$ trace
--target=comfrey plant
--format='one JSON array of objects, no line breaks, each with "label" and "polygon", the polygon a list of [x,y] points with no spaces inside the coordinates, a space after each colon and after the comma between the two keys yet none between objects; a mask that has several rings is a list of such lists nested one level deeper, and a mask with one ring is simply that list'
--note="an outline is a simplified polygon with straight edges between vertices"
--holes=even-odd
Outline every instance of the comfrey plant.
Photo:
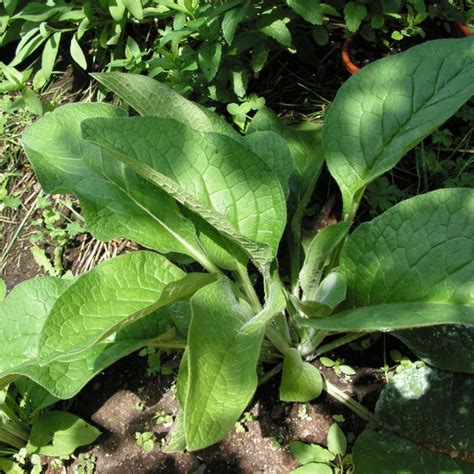
[{"label": "comfrey plant", "polygon": [[[285,126],[267,108],[260,111],[243,137],[213,113],[190,102],[150,78],[117,73],[94,75],[141,116],[129,117],[124,109],[100,103],[64,105],[33,124],[23,136],[23,145],[45,191],[77,195],[90,231],[98,239],[129,238],[149,249],[119,256],[72,280],[44,277],[21,283],[0,305],[0,379],[6,383],[20,376],[29,377],[60,398],[73,397],[98,371],[147,344],[184,349],[176,390],[181,405],[168,450],[198,450],[219,441],[232,429],[254,394],[258,383],[257,370],[261,361],[283,359],[280,398],[286,401],[311,401],[325,389],[371,422],[354,446],[354,463],[359,472],[436,472],[429,466],[468,472],[474,457],[471,419],[474,360],[472,353],[474,314],[474,191],[470,189],[443,189],[405,200],[380,216],[351,230],[353,221],[367,185],[394,166],[411,149],[458,110],[474,93],[474,38],[433,41],[367,66],[343,84],[321,127]],[[394,377],[382,393],[374,415],[331,386],[308,361],[321,351],[321,343],[337,346],[372,331],[389,331],[429,365],[422,369],[409,369]],[[308,243],[302,238],[301,223],[324,163],[338,184],[344,199],[342,221],[319,230]],[[176,262],[198,262],[207,272],[185,272]],[[247,269],[258,273],[257,292]],[[277,264],[290,261],[288,275]]]}]

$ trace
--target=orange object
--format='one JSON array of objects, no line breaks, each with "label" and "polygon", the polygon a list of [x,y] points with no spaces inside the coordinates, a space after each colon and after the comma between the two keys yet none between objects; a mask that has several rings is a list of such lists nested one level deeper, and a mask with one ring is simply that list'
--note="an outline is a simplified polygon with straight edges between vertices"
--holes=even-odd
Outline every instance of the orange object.
[{"label": "orange object", "polygon": [[344,43],[343,45],[342,52],[342,59],[345,66],[348,72],[352,74],[356,73],[360,68],[354,63],[352,61],[349,54],[349,49],[353,41],[352,38],[347,38]]},{"label": "orange object", "polygon": [[456,26],[463,35],[467,37],[472,35],[472,33],[469,27],[466,25],[460,22],[456,23]]}]

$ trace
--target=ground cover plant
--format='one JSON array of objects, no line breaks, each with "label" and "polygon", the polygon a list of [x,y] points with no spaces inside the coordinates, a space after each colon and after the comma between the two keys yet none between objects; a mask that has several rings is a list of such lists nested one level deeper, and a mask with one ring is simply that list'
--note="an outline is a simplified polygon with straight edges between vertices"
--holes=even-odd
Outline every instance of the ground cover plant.
[{"label": "ground cover plant", "polygon": [[360,36],[372,43],[383,44],[393,51],[401,39],[425,37],[426,24],[429,20],[449,36],[455,22],[467,22],[472,16],[472,2],[456,2],[445,0],[439,2],[411,1],[374,1],[362,0],[347,2],[332,0],[326,2],[302,0],[227,0],[218,2],[211,0],[127,0],[73,1],[55,0],[47,1],[5,0],[0,5],[0,48],[6,52],[0,64],[0,92],[22,90],[24,99],[38,109],[38,97],[29,86],[38,91],[48,82],[55,71],[62,70],[65,64],[74,64],[79,71],[120,70],[146,74],[168,84],[183,94],[190,94],[200,102],[248,103],[252,92],[249,82],[256,79],[275,54],[299,52],[308,61],[317,60],[317,54],[308,53],[318,45],[325,45],[332,40],[339,41],[343,34]]},{"label": "ground cover plant", "polygon": [[[243,137],[215,114],[192,103],[150,78],[117,73],[94,75],[141,116],[129,116],[123,108],[102,104],[75,104],[61,107],[30,126],[23,138],[24,147],[46,192],[74,194],[79,198],[89,230],[99,239],[129,238],[149,249],[113,258],[71,281],[47,276],[19,284],[0,305],[0,330],[5,341],[0,353],[1,380],[6,384],[21,375],[32,379],[59,398],[71,398],[97,373],[118,359],[150,343],[163,348],[185,348],[179,372],[177,390],[181,408],[168,450],[198,450],[220,440],[235,425],[256,390],[260,362],[282,362],[281,400],[304,401],[315,399],[324,389],[371,422],[354,446],[354,467],[364,473],[383,463],[387,472],[429,466],[466,472],[473,466],[469,410],[473,364],[467,348],[472,344],[472,251],[474,192],[466,188],[437,190],[403,201],[373,220],[350,230],[366,186],[393,167],[407,152],[450,117],[473,95],[474,39],[434,41],[371,64],[349,79],[339,92],[322,126],[284,126],[269,109],[260,109]],[[308,361],[321,351],[322,343],[335,347],[371,331],[390,331],[431,367],[407,369],[393,378],[381,394],[375,415],[334,388]],[[325,162],[340,188],[343,201],[341,221],[310,236],[301,234],[301,221]],[[447,422],[426,426],[427,415],[446,405],[446,397],[451,401]],[[193,260],[200,265],[182,267]]]},{"label": "ground cover plant", "polygon": [[3,77],[0,88],[4,91],[22,89],[30,78],[35,89],[41,88],[48,80],[57,66],[60,57],[68,56],[82,70],[107,69],[146,73],[172,85],[182,92],[195,94],[205,100],[211,98],[221,100],[245,96],[249,78],[260,72],[267,62],[270,52],[293,48],[292,33],[289,23],[297,23],[303,19],[310,25],[323,24],[323,9],[319,2],[308,3],[297,0],[256,2],[231,0],[221,2],[192,0],[188,1],[155,1],[151,0],[113,1],[77,1],[69,2],[57,0],[50,2],[5,1],[1,6],[0,47],[15,46],[15,56],[6,64],[0,64]]},{"label": "ground cover plant", "polygon": [[472,8],[472,2],[455,2],[447,0],[436,2],[428,2],[416,0],[400,1],[367,2],[363,0],[348,2],[332,2],[338,10],[343,12],[346,25],[348,32],[360,34],[368,42],[379,42],[393,50],[397,49],[397,43],[404,39],[415,38],[425,38],[433,28],[437,29],[437,34],[448,35],[455,29],[455,24],[469,22],[473,15]]},{"label": "ground cover plant", "polygon": [[74,414],[58,410],[44,410],[59,401],[55,397],[30,380],[24,378],[4,389],[0,390],[0,469],[7,473],[24,473],[23,469],[29,462],[33,474],[42,472],[41,455],[53,457],[69,456],[80,446],[89,444],[97,439],[101,432]]}]

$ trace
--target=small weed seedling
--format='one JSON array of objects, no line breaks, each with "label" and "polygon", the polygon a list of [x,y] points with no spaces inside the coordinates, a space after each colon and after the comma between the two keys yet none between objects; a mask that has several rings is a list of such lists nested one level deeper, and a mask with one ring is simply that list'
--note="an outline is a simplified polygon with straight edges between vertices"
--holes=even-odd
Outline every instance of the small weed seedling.
[{"label": "small weed seedling", "polygon": [[145,406],[143,402],[139,401],[137,401],[134,406],[135,410],[138,410],[136,411],[141,412],[145,410]]},{"label": "small weed seedling", "polygon": [[422,360],[412,361],[407,355],[402,355],[400,351],[396,349],[392,349],[389,353],[392,360],[397,364],[395,367],[395,373],[400,373],[407,369],[412,367],[421,368],[425,366],[425,364]]},{"label": "small weed seedling", "polygon": [[327,437],[327,448],[314,444],[307,444],[295,440],[290,442],[290,450],[292,454],[301,466],[293,470],[291,474],[309,474],[313,473],[324,474],[349,474],[353,473],[352,459],[351,455],[346,453],[347,449],[347,440],[345,435],[338,423],[334,423],[329,429]]},{"label": "small weed seedling", "polygon": [[[40,216],[31,223],[36,230],[29,239],[32,244],[30,250],[37,264],[45,270],[50,276],[60,276],[63,272],[63,252],[67,244],[79,234],[84,232],[84,228],[76,221],[68,217],[58,209],[61,207],[67,208],[81,220],[83,218],[73,209],[71,200],[67,198],[63,200],[59,198],[54,199],[54,202],[40,195],[37,202],[37,206],[40,211]],[[54,247],[52,260],[45,251],[36,244],[45,239],[49,240]]]},{"label": "small weed seedling", "polygon": [[322,357],[318,360],[326,367],[332,368],[337,375],[343,375],[348,377],[352,376],[356,374],[355,370],[349,366],[344,364],[345,360],[338,357],[335,361],[327,357]]},{"label": "small weed seedling", "polygon": [[155,437],[153,433],[154,432],[136,432],[135,435],[136,442],[137,446],[143,447],[142,448],[144,453],[149,453],[153,450],[155,441]]},{"label": "small weed seedling", "polygon": [[85,453],[81,453],[78,457],[78,464],[75,465],[73,469],[74,474],[94,474],[97,458],[91,454]]},{"label": "small weed seedling", "polygon": [[168,414],[161,410],[157,411],[153,417],[154,420],[156,425],[161,425],[166,428],[168,428],[172,425],[174,420],[173,416]]},{"label": "small weed seedling", "polygon": [[302,404],[300,404],[298,405],[297,414],[298,419],[302,420],[309,421],[311,420],[311,416],[308,413],[308,404],[306,403]]},{"label": "small weed seedling", "polygon": [[248,412],[244,412],[243,416],[241,418],[235,425],[235,429],[237,433],[243,433],[247,432],[247,428],[246,423],[248,422],[252,422],[256,420],[256,418],[252,413]]}]

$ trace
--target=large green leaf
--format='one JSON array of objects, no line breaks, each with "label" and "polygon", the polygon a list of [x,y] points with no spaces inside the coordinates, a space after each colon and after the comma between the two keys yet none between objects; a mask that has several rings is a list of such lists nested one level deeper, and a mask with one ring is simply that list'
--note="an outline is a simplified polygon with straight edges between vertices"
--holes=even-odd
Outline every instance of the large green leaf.
[{"label": "large green leaf", "polygon": [[378,426],[372,423],[357,439],[353,448],[353,459],[356,472],[386,474],[425,474],[444,473],[471,474],[474,470],[474,431],[472,427],[472,412],[474,388],[474,377],[437,370],[426,367],[421,369],[410,368],[395,376],[383,390],[376,406],[376,415],[382,424]]},{"label": "large green leaf", "polygon": [[168,306],[126,327],[110,338],[95,345],[88,350],[75,355],[58,358],[45,364],[41,360],[41,365],[37,358],[33,357],[21,365],[9,371],[18,375],[23,375],[35,381],[57,397],[65,399],[70,398],[77,394],[88,381],[118,360],[158,340],[162,335],[166,334],[175,327],[173,319],[174,315],[169,313],[172,306]]},{"label": "large green leaf", "polygon": [[386,303],[407,302],[435,302],[462,305],[472,305],[472,294],[474,287],[474,190],[459,188],[434,191],[401,202],[370,222],[361,225],[352,233],[342,251],[340,261],[340,269],[346,276],[348,284],[347,306],[354,307]]},{"label": "large green leaf", "polygon": [[261,159],[240,143],[220,134],[201,134],[173,120],[150,117],[138,117],[133,119],[93,119],[82,122],[83,136],[112,153],[116,158],[137,172],[209,223],[223,235],[241,246],[260,267],[266,266],[275,257],[279,242],[285,226],[286,212],[284,195],[277,177],[267,167]]},{"label": "large green leaf", "polygon": [[38,348],[38,336],[48,315],[54,304],[62,293],[72,284],[74,280],[66,280],[50,277],[32,279],[17,286],[0,304],[0,338],[2,342],[0,354],[0,379],[2,383],[12,369],[37,356]]},{"label": "large green leaf", "polygon": [[474,346],[474,330],[472,322],[474,318],[474,311],[471,313],[470,326],[437,326],[433,327],[403,330],[392,333],[412,350],[420,359],[433,366],[443,369],[474,374],[474,358],[472,355],[472,349]]},{"label": "large green leaf", "polygon": [[127,326],[111,337],[76,355],[68,355],[46,362],[39,360],[39,343],[42,329],[51,310],[61,295],[73,284],[75,280],[65,280],[49,277],[43,277],[27,281],[17,286],[0,305],[0,336],[4,342],[0,349],[0,387],[5,385],[19,376],[24,375],[37,383],[59,398],[69,398],[75,395],[90,379],[117,360],[154,341],[174,328],[178,337],[185,337],[189,310],[183,307],[183,303],[177,303],[157,311]]},{"label": "large green leaf", "polygon": [[[186,99],[165,85],[149,77],[133,74],[113,72],[93,74],[94,78],[118,95],[141,115],[173,119],[195,130],[202,132],[213,132],[226,135],[240,142],[241,137],[234,129],[219,116],[213,112],[201,106]],[[211,260],[220,267],[230,270],[235,270],[239,262],[244,265],[247,259],[236,245],[226,239],[204,221],[195,217],[191,219],[197,228],[200,240]]]},{"label": "large green leaf", "polygon": [[[424,328],[439,325],[463,325],[474,326],[474,307],[462,305],[424,302],[416,302],[412,303],[398,303],[367,306],[345,311],[320,319],[313,319],[297,318],[299,323],[306,326],[331,331],[346,332],[392,331],[413,328]],[[301,306],[303,310],[313,317],[312,305],[305,306],[304,301]],[[472,327],[458,329],[461,333],[474,330]],[[466,354],[466,361],[470,360],[471,354]],[[432,347],[430,352],[438,351],[436,347]],[[456,328],[452,328],[453,335],[457,332]],[[412,348],[416,353],[416,345]]]},{"label": "large green leaf", "polygon": [[213,277],[205,274],[186,274],[161,255],[151,252],[141,251],[124,255],[108,260],[82,276],[65,292],[59,297],[50,312],[42,329],[39,344],[40,351],[39,356],[44,360],[82,352],[106,337],[116,332],[121,328],[177,300],[189,298],[197,289],[210,282]]},{"label": "large green leaf", "polygon": [[45,191],[49,193],[73,193],[79,197],[88,228],[95,237],[101,240],[109,240],[119,237],[128,238],[165,253],[176,252],[188,254],[211,269],[197,239],[194,226],[188,219],[184,218],[175,202],[169,196],[103,153],[101,149],[81,138],[80,125],[82,120],[94,117],[122,117],[126,113],[121,109],[102,104],[71,104],[58,109],[39,120],[28,128],[22,139],[26,152]]},{"label": "large green leaf", "polygon": [[253,325],[254,331],[241,331],[245,324],[254,316],[248,305],[240,302],[236,299],[228,282],[221,280],[202,289],[191,299],[192,311],[192,319],[189,333],[187,370],[189,375],[187,381],[184,407],[184,421],[187,449],[192,450],[202,449],[222,439],[232,428],[249,402],[257,387],[257,377],[256,368],[263,336],[263,326]]},{"label": "large green leaf", "polygon": [[111,72],[109,73],[96,73],[91,75],[97,80],[120,97],[142,116],[153,116],[174,119],[196,130],[203,132],[212,132],[224,134],[238,140],[240,136],[232,127],[216,114],[205,108],[186,99],[165,85],[147,76],[127,73]]},{"label": "large green leaf", "polygon": [[[389,330],[447,324],[474,325],[474,308],[472,296],[474,291],[474,189],[443,189],[418,196],[400,203],[368,223],[362,224],[349,238],[341,253],[340,270],[347,278],[347,299],[344,305],[345,312],[317,321],[311,321],[311,326],[340,331]],[[474,328],[456,327],[449,330],[449,344],[454,347],[466,343],[466,332],[472,337]],[[443,358],[437,353],[438,345],[434,343],[431,347],[420,341],[421,352],[435,364]],[[455,368],[445,361],[443,366],[456,370],[472,368],[472,354],[469,350]],[[417,340],[412,333],[410,347],[417,354]],[[446,353],[448,340],[439,348]],[[424,338],[428,336],[425,329]]]},{"label": "large green leaf", "polygon": [[324,153],[331,173],[340,187],[343,197],[345,215],[352,215],[363,191],[370,182],[393,167],[406,153],[451,116],[474,94],[474,37],[431,41],[412,48],[406,52],[384,58],[364,67],[341,87],[327,115],[323,130]]},{"label": "large green leaf", "polygon": [[[165,85],[151,78],[139,75],[112,72],[114,73],[99,73],[92,76],[118,95],[141,115],[174,119],[200,132],[213,132],[226,135],[240,142],[241,137],[234,129],[219,116],[213,112],[201,106],[186,99]],[[247,259],[238,246],[223,237],[204,221],[194,217],[193,221],[197,228],[200,240],[212,261],[220,267],[230,270],[235,270],[239,262],[244,265]]]}]

